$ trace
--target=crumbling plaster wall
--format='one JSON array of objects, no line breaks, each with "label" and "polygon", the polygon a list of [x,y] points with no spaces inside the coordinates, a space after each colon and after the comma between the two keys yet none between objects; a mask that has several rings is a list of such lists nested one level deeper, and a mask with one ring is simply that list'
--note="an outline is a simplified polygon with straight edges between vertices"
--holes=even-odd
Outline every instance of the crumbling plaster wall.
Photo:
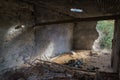
[{"label": "crumbling plaster wall", "polygon": [[74,33],[73,36],[74,34],[73,39],[73,49],[78,50],[91,50],[95,40],[97,39],[99,35],[98,34],[97,30],[96,29],[97,21],[88,21],[90,22],[85,21],[87,22],[82,22],[76,23],[76,25],[74,29]]},{"label": "crumbling plaster wall", "polygon": [[[21,2],[20,2],[17,0],[1,0],[0,3],[0,71],[10,68],[14,68],[22,66],[28,61],[33,59],[38,58],[42,59],[47,60],[51,57],[55,56],[64,52],[67,52],[71,50],[71,45],[73,28],[73,24],[60,24],[48,26],[38,26],[30,27],[34,25],[34,23],[41,22],[43,22],[47,20],[54,20],[61,18],[62,19],[63,17],[58,14],[52,14],[52,11],[46,10],[38,7],[37,5],[36,9],[33,5]],[[37,9],[39,8],[39,11],[37,12],[34,11]],[[44,20],[45,18],[46,20]],[[35,14],[36,13],[38,14]],[[57,17],[54,17],[55,16]]]}]

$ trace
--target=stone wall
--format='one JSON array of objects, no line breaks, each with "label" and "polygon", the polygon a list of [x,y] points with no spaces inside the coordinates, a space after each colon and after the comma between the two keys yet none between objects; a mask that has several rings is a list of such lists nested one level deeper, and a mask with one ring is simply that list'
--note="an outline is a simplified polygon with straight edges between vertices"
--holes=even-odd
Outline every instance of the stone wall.
[{"label": "stone wall", "polygon": [[87,22],[81,22],[77,23],[74,29],[74,32],[73,36],[74,34],[73,39],[73,49],[74,49],[77,50],[75,49],[80,50],[91,50],[94,42],[98,37],[98,32],[96,31],[96,27],[97,21],[91,21]]},{"label": "stone wall", "polygon": [[0,3],[0,71],[6,69],[17,66],[22,66],[23,62],[24,64],[27,59],[30,59],[30,55],[34,53],[34,33],[33,35],[34,31],[31,29],[30,31],[30,26],[34,24],[33,23],[32,8],[31,5],[23,3],[17,1],[9,0],[1,0]]},{"label": "stone wall", "polygon": [[57,25],[42,26],[43,27],[39,26],[40,27],[42,28],[39,28],[35,29],[35,39],[36,47],[35,45],[36,51],[37,55],[38,54],[37,58],[38,57],[40,56],[42,60],[43,58],[44,60],[47,59],[49,60],[50,58],[61,54],[65,52],[69,52],[71,50],[71,46],[73,31],[73,25],[71,24],[63,24],[65,25],[61,24],[55,24]]},{"label": "stone wall", "polygon": [[[49,21],[63,20],[65,18],[69,18],[69,17],[55,12],[51,10],[49,10],[45,8],[41,8],[40,6],[26,3],[21,2],[17,0],[1,0],[0,3],[0,64],[0,71],[10,68],[18,68],[22,66],[28,61],[29,61],[33,60],[37,58],[45,60],[49,60],[52,57],[62,54],[62,53],[71,51],[71,49],[87,49],[91,49],[92,46],[94,41],[97,37],[96,36],[96,31],[95,26],[96,28],[96,22],[84,22],[78,23],[74,28],[74,24],[73,23],[65,24],[58,24],[42,26],[35,26],[33,27],[34,24],[37,23]],[[74,30],[74,35],[73,32],[73,28]],[[74,40],[73,38],[74,36]],[[73,48],[72,47],[73,44]]]},{"label": "stone wall", "polygon": [[[73,30],[73,25],[71,24],[66,24],[46,26],[37,26],[37,28],[35,28],[36,26],[34,28],[30,26],[32,26],[36,23],[45,21],[44,18],[48,20],[53,19],[53,20],[61,18],[59,14],[58,15],[54,14],[50,13],[48,9],[48,13],[45,9],[40,8],[42,10],[36,10],[39,12],[36,12],[37,14],[34,13],[37,8],[39,8],[40,7],[33,7],[33,5],[21,2],[20,2],[17,0],[3,0],[1,1],[0,2],[0,71],[10,68],[14,68],[22,66],[28,61],[33,59],[38,58],[42,59],[47,60],[51,57],[61,54],[64,52],[66,52],[70,51],[71,47],[72,34]],[[56,15],[56,18],[52,18],[55,16]],[[43,9],[43,13],[42,11]],[[49,12],[49,16],[48,14]],[[46,16],[47,14],[47,18]],[[39,14],[40,13],[42,14]],[[50,19],[47,19],[48,18]]]}]

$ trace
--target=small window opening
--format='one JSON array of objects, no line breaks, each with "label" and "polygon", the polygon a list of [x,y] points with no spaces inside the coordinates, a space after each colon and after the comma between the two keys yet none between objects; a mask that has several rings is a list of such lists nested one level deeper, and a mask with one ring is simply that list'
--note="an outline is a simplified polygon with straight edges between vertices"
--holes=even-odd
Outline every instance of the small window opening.
[{"label": "small window opening", "polygon": [[81,9],[75,8],[71,8],[70,10],[71,12],[75,12],[80,13],[84,11]]}]

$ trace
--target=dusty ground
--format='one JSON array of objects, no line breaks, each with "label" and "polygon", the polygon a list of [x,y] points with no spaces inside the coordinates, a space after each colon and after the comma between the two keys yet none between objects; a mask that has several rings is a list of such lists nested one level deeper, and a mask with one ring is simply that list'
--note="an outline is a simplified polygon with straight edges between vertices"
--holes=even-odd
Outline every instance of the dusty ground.
[{"label": "dusty ground", "polygon": [[[79,51],[73,51],[69,53],[65,53],[65,54],[58,56],[52,59],[53,62],[39,60],[39,59],[34,60],[32,63],[29,63],[27,64],[28,66],[18,69],[12,70],[14,69],[9,70],[0,76],[0,80],[119,80],[118,75],[120,74],[115,73],[111,73],[112,69],[111,71],[110,65],[111,55],[110,53],[95,52],[88,50],[81,50]],[[66,63],[72,60],[83,60],[81,61],[86,64],[86,65],[82,67],[87,67],[91,65],[100,68],[99,71],[95,72],[96,71],[90,71],[86,69],[88,71],[82,70],[84,68],[77,68],[72,66],[72,67],[64,65],[60,65]],[[58,63],[60,64],[55,64]],[[57,63],[54,63],[55,62]]]},{"label": "dusty ground", "polygon": [[52,61],[57,63],[62,64],[67,63],[69,60],[74,59],[82,59],[84,63],[88,65],[88,66],[92,66],[90,65],[101,68],[99,70],[99,71],[110,72],[112,72],[112,70],[110,66],[111,66],[111,53],[96,52],[88,50],[81,50],[77,51],[74,51],[67,53],[64,54],[56,57],[52,59]]}]

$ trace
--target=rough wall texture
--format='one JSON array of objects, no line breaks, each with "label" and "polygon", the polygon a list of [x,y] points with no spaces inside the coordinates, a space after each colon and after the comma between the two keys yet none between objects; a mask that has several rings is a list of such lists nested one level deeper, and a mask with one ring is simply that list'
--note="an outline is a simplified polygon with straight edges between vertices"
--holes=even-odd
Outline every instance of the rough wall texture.
[{"label": "rough wall texture", "polygon": [[30,59],[30,55],[34,53],[34,35],[34,31],[29,29],[30,26],[33,25],[32,8],[30,5],[24,3],[18,2],[11,0],[5,0],[0,2],[0,71],[4,69],[11,68],[11,67],[20,66],[28,59]]},{"label": "rough wall texture", "polygon": [[[46,59],[49,60],[49,58],[56,56],[65,52],[67,52],[71,50],[71,45],[73,33],[73,26],[75,26],[71,23],[72,24],[57,24],[53,25],[41,26],[37,26],[37,28],[35,30],[35,44],[36,54],[40,56],[36,56],[39,57],[42,59]],[[51,10],[44,8],[38,7],[40,6],[35,5],[34,7],[35,11],[34,9],[35,13],[33,14],[36,16],[35,21],[37,23],[49,21],[61,20],[67,17],[68,16],[64,16]],[[42,53],[41,54],[41,55],[38,54]]]},{"label": "rough wall texture", "polygon": [[[36,14],[33,14],[33,6],[29,4],[23,3],[22,2],[16,2],[16,0],[3,0],[0,2],[0,71],[4,70],[4,69],[13,68],[13,67],[19,67],[22,66],[27,61],[32,59],[35,59],[35,58],[41,58],[42,59],[49,59],[50,57],[56,56],[56,55],[61,54],[62,52],[67,52],[67,51],[70,51],[71,47],[72,30],[74,29],[72,27],[74,26],[72,24],[52,25],[51,26],[40,26],[36,28],[31,28],[31,27],[34,24],[35,20],[35,15],[37,18],[40,18],[36,20],[38,23],[39,21],[41,22],[44,21],[43,18],[40,17],[46,17],[47,18],[48,17],[49,18],[48,20],[50,20],[50,18],[51,18],[56,15],[50,15],[51,13],[49,13],[49,16],[46,17],[46,15],[48,15],[48,12],[47,11],[44,13],[44,12],[41,12],[41,9],[39,13],[43,13],[37,16]],[[58,20],[60,16],[58,17]],[[49,17],[50,16],[50,18]]]},{"label": "rough wall texture", "polygon": [[[71,50],[72,35],[73,29],[73,25],[71,24],[64,24],[66,25],[56,24],[58,25],[54,25],[44,26],[35,30],[35,39],[36,45],[35,49],[36,47],[36,52],[39,56],[37,57],[41,56],[41,59],[48,59],[48,61],[50,57],[52,57],[56,56],[65,52],[67,52]],[[40,54],[42,55],[39,55]]]},{"label": "rough wall texture", "polygon": [[113,40],[112,53],[112,62],[111,60],[112,64],[112,65],[114,72],[118,72],[120,67],[120,20],[116,20],[115,23],[114,37]]},{"label": "rough wall texture", "polygon": [[98,37],[98,32],[96,30],[96,26],[97,22],[96,21],[93,21],[89,22],[83,22],[77,23],[74,29],[74,33],[73,36],[74,34],[73,39],[73,49],[84,50],[91,50],[94,42]]},{"label": "rough wall texture", "polygon": [[35,28],[30,27],[35,23],[44,22],[47,20],[47,21],[56,20],[60,20],[66,17],[67,19],[67,16],[64,17],[63,15],[56,13],[54,11],[43,9],[45,8],[41,8],[38,6],[21,2],[20,2],[17,0],[1,0],[0,5],[0,50],[0,71],[4,70],[5,69],[16,67],[20,67],[21,66],[28,61],[31,60],[38,58],[46,60],[49,60],[50,58],[71,50],[72,42],[73,41],[74,43],[74,49],[91,49],[91,47],[93,43],[96,38],[96,29],[95,31],[96,22],[86,22],[78,23],[76,27],[74,29],[74,40],[71,39],[73,39],[73,24],[58,24],[46,26],[38,26]]}]

